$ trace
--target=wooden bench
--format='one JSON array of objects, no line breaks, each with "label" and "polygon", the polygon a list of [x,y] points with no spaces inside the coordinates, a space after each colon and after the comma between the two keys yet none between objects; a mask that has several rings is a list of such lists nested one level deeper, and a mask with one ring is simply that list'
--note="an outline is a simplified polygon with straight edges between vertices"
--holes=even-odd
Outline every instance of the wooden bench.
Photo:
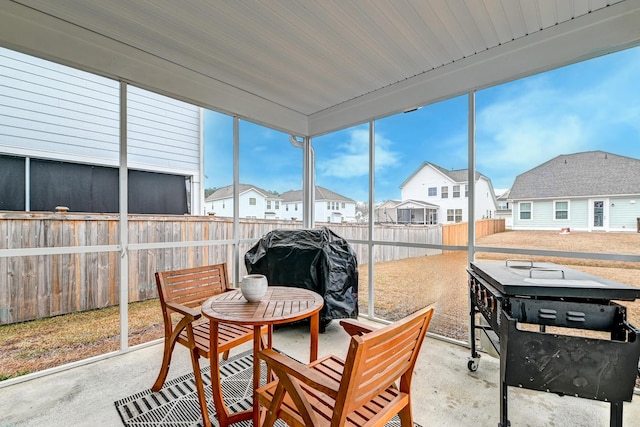
[{"label": "wooden bench", "polygon": [[[198,361],[200,357],[206,358],[217,357],[219,353],[224,353],[224,359],[228,356],[229,350],[243,343],[253,341],[253,326],[219,324],[218,354],[212,355],[210,349],[210,323],[202,318],[200,310],[203,302],[211,297],[233,289],[229,287],[226,263],[206,266],[172,271],[157,272],[155,276],[163,314],[165,334],[163,361],[158,377],[151,389],[156,392],[161,389],[166,379],[176,343],[180,343],[190,350],[191,359],[204,427],[211,425],[205,397],[203,381]],[[263,333],[268,333],[266,327]]]},{"label": "wooden bench", "polygon": [[267,409],[261,409],[262,427],[272,427],[278,417],[293,427],[383,426],[398,413],[402,427],[413,427],[410,393],[413,369],[433,313],[433,309],[423,309],[405,318],[380,329],[375,330],[353,321],[346,320],[341,323],[352,336],[346,360],[330,355],[306,365],[300,363],[284,355],[268,349],[261,351],[259,355],[279,378],[258,389],[257,394],[260,405]]}]

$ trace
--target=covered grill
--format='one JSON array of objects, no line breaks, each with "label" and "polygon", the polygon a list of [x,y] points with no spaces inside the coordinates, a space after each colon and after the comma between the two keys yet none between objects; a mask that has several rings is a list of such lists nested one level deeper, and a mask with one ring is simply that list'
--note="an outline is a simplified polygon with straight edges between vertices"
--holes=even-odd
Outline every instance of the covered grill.
[{"label": "covered grill", "polygon": [[271,285],[305,288],[316,292],[324,297],[324,306],[320,312],[321,332],[332,319],[358,318],[358,274],[356,254],[347,241],[324,226],[320,229],[278,229],[265,234],[245,255],[245,265],[249,274],[264,274]]},{"label": "covered grill", "polygon": [[[507,390],[509,386],[611,402],[611,426],[622,426],[623,401],[631,401],[640,357],[640,331],[626,321],[626,308],[612,300],[632,301],[640,297],[640,289],[550,263],[535,263],[531,261],[509,260],[505,262],[471,262],[469,269],[469,290],[471,309],[471,356],[467,367],[473,371],[477,370],[479,355],[476,349],[476,330],[482,331],[500,355],[501,420],[499,426],[505,427],[510,425],[507,414]],[[555,327],[605,332],[609,334],[606,339],[586,337],[576,334],[546,333],[546,327]],[[476,323],[477,313],[482,314],[486,324]],[[525,329],[522,324],[537,325],[533,330]]]}]

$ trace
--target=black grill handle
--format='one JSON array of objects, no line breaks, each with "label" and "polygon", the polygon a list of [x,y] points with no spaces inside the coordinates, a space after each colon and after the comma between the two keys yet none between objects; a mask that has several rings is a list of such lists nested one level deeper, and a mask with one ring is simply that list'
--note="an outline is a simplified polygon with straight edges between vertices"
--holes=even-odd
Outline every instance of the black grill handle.
[{"label": "black grill handle", "polygon": [[536,268],[531,268],[529,272],[529,277],[533,279],[533,272],[536,271],[555,272],[560,272],[563,280],[564,278],[565,280],[565,274],[564,270],[560,269],[546,268],[538,267],[534,267]]},{"label": "black grill handle", "polygon": [[533,268],[533,260],[527,259],[508,259],[505,261],[505,265],[508,267],[510,267],[509,263],[512,262],[524,263],[528,263],[531,268]]}]

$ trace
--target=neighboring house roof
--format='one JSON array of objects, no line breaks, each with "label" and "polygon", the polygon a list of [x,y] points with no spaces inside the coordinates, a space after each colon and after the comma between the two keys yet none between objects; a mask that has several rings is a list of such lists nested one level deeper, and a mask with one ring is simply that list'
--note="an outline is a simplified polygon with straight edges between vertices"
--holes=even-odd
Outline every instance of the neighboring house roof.
[{"label": "neighboring house roof", "polygon": [[[400,188],[404,187],[417,173],[425,167],[429,166],[438,171],[450,179],[451,181],[459,183],[464,183],[468,182],[468,169],[448,170],[432,163],[428,162],[423,162],[400,186]],[[485,176],[476,170],[475,177],[476,181]],[[486,176],[485,178],[490,181]]]},{"label": "neighboring house roof", "polygon": [[602,151],[591,151],[558,156],[516,177],[509,196],[510,200],[580,197],[614,195],[633,195],[640,194],[640,160],[622,156]]},{"label": "neighboring house roof", "polygon": [[497,200],[507,200],[510,198],[510,194],[511,190],[509,189],[505,191],[497,197]]},{"label": "neighboring house roof", "polygon": [[[316,186],[315,191],[315,201],[339,201],[350,202],[355,203],[355,200],[346,197],[325,188],[320,186]],[[281,197],[284,202],[302,202],[302,190],[291,190],[286,192],[282,193]]]},{"label": "neighboring house roof", "polygon": [[388,200],[376,206],[376,209],[387,208],[394,208],[398,205],[402,203],[402,201],[398,200]]},{"label": "neighboring house roof", "polygon": [[[229,185],[218,189],[213,193],[205,199],[205,202],[226,199],[233,197],[233,185]],[[280,197],[273,193],[252,185],[243,184],[239,184],[239,194],[242,194],[248,191],[254,190],[262,195],[266,198],[275,199],[280,199]]]},{"label": "neighboring house roof", "polygon": [[410,199],[403,201],[397,205],[396,204],[396,208],[405,208],[403,207],[412,208],[416,208],[416,206],[408,206],[411,205],[417,205],[417,207],[426,208],[438,209],[439,207],[440,206],[434,204],[422,201]]}]

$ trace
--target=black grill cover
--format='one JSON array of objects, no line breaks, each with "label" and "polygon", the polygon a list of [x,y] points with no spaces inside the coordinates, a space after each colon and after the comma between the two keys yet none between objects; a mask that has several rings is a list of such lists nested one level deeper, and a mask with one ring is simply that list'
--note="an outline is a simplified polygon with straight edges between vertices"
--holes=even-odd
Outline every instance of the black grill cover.
[{"label": "black grill cover", "polygon": [[320,313],[321,329],[333,319],[346,318],[358,318],[358,272],[356,255],[348,242],[324,226],[322,229],[300,230],[277,229],[268,233],[245,254],[245,266],[249,274],[262,274],[266,276],[270,285],[286,286],[304,288],[317,292],[324,297],[325,304]]}]

